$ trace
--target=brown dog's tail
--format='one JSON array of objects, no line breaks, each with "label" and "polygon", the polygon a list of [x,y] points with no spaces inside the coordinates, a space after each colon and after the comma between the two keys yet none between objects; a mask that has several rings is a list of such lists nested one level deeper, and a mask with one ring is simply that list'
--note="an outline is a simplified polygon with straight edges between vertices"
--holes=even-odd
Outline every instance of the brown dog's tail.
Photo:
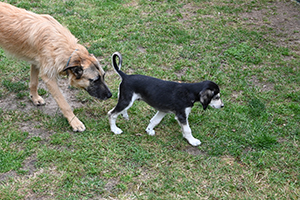
[{"label": "brown dog's tail", "polygon": [[[120,76],[123,79],[124,76],[126,76],[126,74],[120,70],[122,65],[122,56],[119,52],[115,52],[114,54],[113,52],[112,59],[112,64],[115,70]],[[118,57],[119,61],[119,64],[117,64],[116,58]]]}]

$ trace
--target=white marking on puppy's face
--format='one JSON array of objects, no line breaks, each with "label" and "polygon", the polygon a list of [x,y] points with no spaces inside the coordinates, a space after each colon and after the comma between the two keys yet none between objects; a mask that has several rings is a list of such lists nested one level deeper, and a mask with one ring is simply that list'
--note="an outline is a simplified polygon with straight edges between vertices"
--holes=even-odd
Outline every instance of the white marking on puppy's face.
[{"label": "white marking on puppy's face", "polygon": [[209,104],[211,107],[219,109],[220,108],[224,107],[223,101],[222,103],[220,96],[220,93],[218,93],[218,94],[214,96],[211,100],[210,104]]}]

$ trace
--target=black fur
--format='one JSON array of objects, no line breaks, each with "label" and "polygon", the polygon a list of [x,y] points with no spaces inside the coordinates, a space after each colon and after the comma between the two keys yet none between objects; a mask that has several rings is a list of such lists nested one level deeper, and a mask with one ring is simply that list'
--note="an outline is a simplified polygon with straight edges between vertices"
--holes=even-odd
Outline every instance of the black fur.
[{"label": "black fur", "polygon": [[[217,84],[211,81],[205,81],[197,83],[181,83],[169,81],[165,81],[160,79],[142,75],[128,75],[121,71],[120,68],[122,64],[122,58],[120,53],[114,53],[113,56],[113,65],[116,71],[122,79],[119,89],[119,101],[116,107],[116,112],[122,111],[129,103],[134,92],[135,93],[140,94],[142,100],[149,104],[151,106],[160,111],[178,113],[184,111],[185,108],[193,106],[195,102],[201,102],[204,110],[207,108],[213,96],[219,93],[220,90]],[[119,66],[117,63],[116,58],[119,57]]]}]

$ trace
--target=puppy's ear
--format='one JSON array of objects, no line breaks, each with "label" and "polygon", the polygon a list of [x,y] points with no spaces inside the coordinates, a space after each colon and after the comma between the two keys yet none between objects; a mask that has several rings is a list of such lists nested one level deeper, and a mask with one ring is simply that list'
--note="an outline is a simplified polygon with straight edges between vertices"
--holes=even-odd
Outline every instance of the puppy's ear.
[{"label": "puppy's ear", "polygon": [[211,101],[212,96],[213,98],[213,93],[215,92],[211,91],[213,90],[207,89],[200,92],[200,102],[202,105],[204,110],[206,110],[208,106]]},{"label": "puppy's ear", "polygon": [[68,75],[68,70],[72,71],[70,72],[73,73],[75,75],[76,79],[80,79],[83,73],[83,68],[82,68],[80,60],[78,60],[76,59],[69,63],[69,65],[65,67],[63,71],[66,71]]}]

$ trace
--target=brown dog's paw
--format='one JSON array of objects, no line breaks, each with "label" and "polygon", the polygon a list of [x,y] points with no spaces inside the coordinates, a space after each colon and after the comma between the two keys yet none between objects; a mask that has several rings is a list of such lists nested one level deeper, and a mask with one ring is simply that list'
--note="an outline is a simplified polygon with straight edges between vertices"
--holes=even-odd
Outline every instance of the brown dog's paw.
[{"label": "brown dog's paw", "polygon": [[46,104],[44,99],[40,96],[35,97],[35,99],[31,94],[31,98],[32,100],[34,105],[37,106],[41,106]]},{"label": "brown dog's paw", "polygon": [[76,117],[74,117],[70,123],[71,127],[72,127],[74,132],[82,132],[86,130],[84,129],[86,129],[84,124]]}]

